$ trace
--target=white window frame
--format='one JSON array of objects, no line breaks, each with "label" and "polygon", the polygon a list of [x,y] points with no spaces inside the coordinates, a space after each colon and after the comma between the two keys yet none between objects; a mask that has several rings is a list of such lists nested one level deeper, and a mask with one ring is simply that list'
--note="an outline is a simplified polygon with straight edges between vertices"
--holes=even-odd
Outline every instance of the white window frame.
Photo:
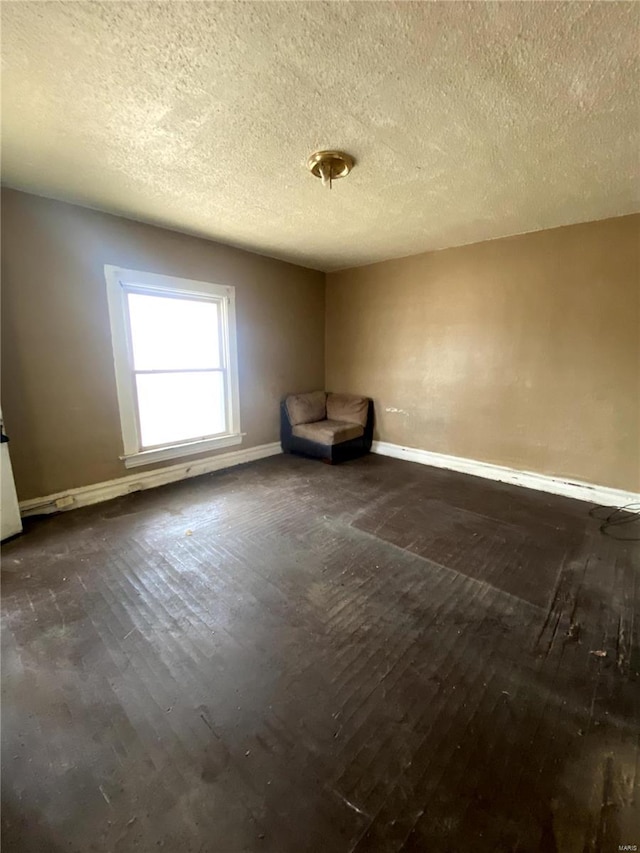
[{"label": "white window frame", "polygon": [[[129,468],[240,444],[243,436],[240,430],[239,388],[237,358],[235,298],[235,287],[186,279],[105,265],[105,271],[116,381],[124,451],[120,459]],[[131,292],[190,298],[217,302],[221,315],[222,338],[221,342],[222,362],[226,379],[225,398],[227,405],[226,417],[227,431],[222,434],[143,450],[140,433],[127,295]]]}]

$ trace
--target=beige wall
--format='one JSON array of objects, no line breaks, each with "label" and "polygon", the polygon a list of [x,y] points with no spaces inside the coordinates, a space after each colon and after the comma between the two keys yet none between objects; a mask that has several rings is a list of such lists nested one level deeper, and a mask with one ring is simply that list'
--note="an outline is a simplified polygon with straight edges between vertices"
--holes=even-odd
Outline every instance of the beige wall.
[{"label": "beige wall", "polygon": [[640,337],[639,314],[640,278],[640,215],[566,227],[390,261],[332,274],[327,276],[326,383],[329,390],[361,392],[375,399],[378,440],[629,490],[640,489]]},{"label": "beige wall", "polygon": [[200,239],[11,190],[2,191],[2,403],[19,497],[24,500],[129,474],[117,457],[123,452],[118,409],[103,265],[108,264],[236,286],[241,417],[241,429],[247,433],[242,448],[275,441],[279,438],[279,398],[287,392],[322,387],[324,371],[324,274]]},{"label": "beige wall", "polygon": [[[376,437],[384,441],[631,490],[640,489],[640,216],[630,216],[436,252],[327,275],[326,297],[326,387],[369,394],[376,401]],[[103,267],[105,263],[236,286],[242,430],[247,433],[242,447],[278,440],[278,400],[284,393],[323,386],[324,274],[195,238],[11,190],[2,191],[2,404],[19,494],[22,500],[125,475],[115,383]]]}]

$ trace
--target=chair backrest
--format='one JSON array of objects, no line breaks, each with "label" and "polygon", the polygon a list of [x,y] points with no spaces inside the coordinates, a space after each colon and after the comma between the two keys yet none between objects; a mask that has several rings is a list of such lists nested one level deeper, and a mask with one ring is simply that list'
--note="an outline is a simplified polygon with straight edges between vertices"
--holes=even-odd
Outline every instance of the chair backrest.
[{"label": "chair backrest", "polygon": [[336,420],[359,424],[364,428],[367,424],[367,420],[369,404],[369,398],[357,395],[334,393],[328,393],[326,403],[326,417],[330,420]]},{"label": "chair backrest", "polygon": [[326,402],[327,396],[325,391],[315,391],[313,392],[287,396],[285,403],[289,420],[292,426],[320,421],[326,419]]}]

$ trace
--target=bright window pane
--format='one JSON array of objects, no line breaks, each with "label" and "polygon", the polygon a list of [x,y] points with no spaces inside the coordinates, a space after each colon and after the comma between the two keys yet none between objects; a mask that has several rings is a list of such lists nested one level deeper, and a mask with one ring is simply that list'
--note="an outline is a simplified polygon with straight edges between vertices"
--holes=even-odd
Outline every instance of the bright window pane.
[{"label": "bright window pane", "polygon": [[224,397],[224,376],[222,372],[176,373],[140,374],[136,376],[142,447],[181,442],[226,432]]},{"label": "bright window pane", "polygon": [[219,326],[219,306],[217,302],[128,293],[128,301],[135,370],[199,369],[220,367]]}]

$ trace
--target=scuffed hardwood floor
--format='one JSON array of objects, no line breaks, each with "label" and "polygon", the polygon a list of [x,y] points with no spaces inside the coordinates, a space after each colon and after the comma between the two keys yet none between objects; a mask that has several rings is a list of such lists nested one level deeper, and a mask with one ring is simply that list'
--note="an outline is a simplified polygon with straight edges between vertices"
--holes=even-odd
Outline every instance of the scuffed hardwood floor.
[{"label": "scuffed hardwood floor", "polygon": [[640,842],[638,545],[604,537],[587,504],[372,455],[335,468],[293,457],[278,457],[77,511],[29,521],[26,534],[3,548],[2,850],[6,853],[165,851],[172,853],[366,853],[482,853],[490,851],[604,853]]}]

